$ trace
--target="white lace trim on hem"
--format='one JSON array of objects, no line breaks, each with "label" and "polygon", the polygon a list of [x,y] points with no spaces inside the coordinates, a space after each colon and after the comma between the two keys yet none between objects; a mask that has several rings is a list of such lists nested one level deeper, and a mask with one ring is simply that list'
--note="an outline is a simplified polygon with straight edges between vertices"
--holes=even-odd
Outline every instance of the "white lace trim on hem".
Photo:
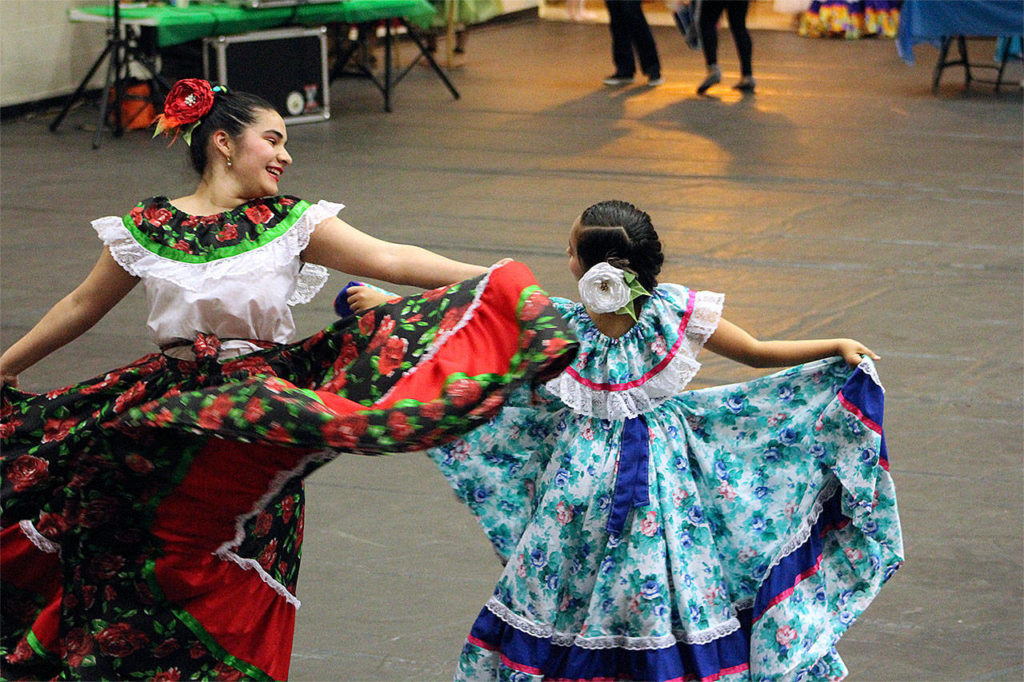
[{"label": "white lace trim on hem", "polygon": [[[322,221],[337,214],[344,205],[323,201],[309,206],[291,228],[275,239],[253,250],[205,263],[183,263],[159,256],[139,244],[123,224],[123,218],[108,216],[93,221],[92,225],[116,262],[131,275],[165,280],[190,291],[204,291],[218,280],[225,277],[259,273],[290,265],[308,245],[311,234]],[[328,269],[316,264],[306,263],[301,265],[297,278],[295,290],[287,301],[290,306],[309,302],[328,280]]]},{"label": "white lace trim on hem", "polygon": [[575,646],[583,649],[596,650],[617,648],[634,651],[663,649],[674,646],[681,642],[688,644],[706,644],[734,632],[740,628],[740,622],[734,617],[710,629],[692,633],[677,631],[667,635],[644,637],[634,637],[615,635],[588,637],[579,634],[564,632],[557,632],[553,628],[536,623],[515,613],[505,605],[492,596],[486,604],[486,608],[497,617],[510,626],[519,631],[538,638],[550,639],[553,644],[560,646]]},{"label": "white lace trim on hem", "polygon": [[56,544],[41,534],[29,520],[23,520],[19,522],[20,528],[29,541],[41,551],[45,553],[56,554],[60,555],[60,547]]},{"label": "white lace trim on hem", "polygon": [[860,369],[872,379],[873,381],[882,391],[884,393],[885,389],[881,381],[874,362],[869,357],[864,357],[857,368]]},{"label": "white lace trim on hem", "polygon": [[212,553],[221,559],[231,561],[248,570],[255,570],[263,581],[297,608],[301,605],[298,599],[288,591],[286,587],[267,573],[256,561],[238,556],[232,549],[241,544],[245,536],[244,524],[261,511],[280,491],[287,482],[306,468],[309,463],[332,457],[334,452],[323,450],[306,455],[300,460],[297,466],[290,470],[280,471],[271,482],[266,491],[254,504],[250,511],[238,516],[235,521],[235,536],[222,544]]},{"label": "white lace trim on hem", "polygon": [[812,508],[799,527],[794,533],[781,547],[776,556],[765,570],[765,575],[769,574],[779,563],[807,541],[812,530],[823,510],[825,501],[831,498],[839,486],[838,479],[832,476],[819,493],[813,504]]},{"label": "white lace trim on hem", "polygon": [[289,592],[283,585],[268,574],[257,561],[248,558],[244,558],[230,551],[219,551],[214,554],[220,559],[233,562],[245,570],[251,570],[255,571],[262,581],[272,588],[278,595],[282,597],[297,610],[301,607],[301,603],[299,599]]}]

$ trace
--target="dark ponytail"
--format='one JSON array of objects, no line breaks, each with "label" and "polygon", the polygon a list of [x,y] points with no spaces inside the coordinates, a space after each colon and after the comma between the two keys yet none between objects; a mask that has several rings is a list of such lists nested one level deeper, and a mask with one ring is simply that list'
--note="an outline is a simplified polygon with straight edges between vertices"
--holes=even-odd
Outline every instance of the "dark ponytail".
[{"label": "dark ponytail", "polygon": [[651,292],[657,284],[657,278],[664,261],[660,240],[647,213],[624,201],[609,200],[597,203],[586,209],[580,217],[576,245],[577,256],[585,271],[601,262],[606,262],[618,268],[633,272],[642,286]]}]

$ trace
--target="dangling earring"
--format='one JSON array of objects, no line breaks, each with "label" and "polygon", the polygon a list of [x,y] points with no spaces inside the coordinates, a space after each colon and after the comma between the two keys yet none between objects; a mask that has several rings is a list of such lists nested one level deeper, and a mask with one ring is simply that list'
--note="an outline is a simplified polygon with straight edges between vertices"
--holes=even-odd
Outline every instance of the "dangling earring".
[{"label": "dangling earring", "polygon": [[228,169],[232,168],[232,161],[230,156],[228,156],[226,160],[226,165]]}]

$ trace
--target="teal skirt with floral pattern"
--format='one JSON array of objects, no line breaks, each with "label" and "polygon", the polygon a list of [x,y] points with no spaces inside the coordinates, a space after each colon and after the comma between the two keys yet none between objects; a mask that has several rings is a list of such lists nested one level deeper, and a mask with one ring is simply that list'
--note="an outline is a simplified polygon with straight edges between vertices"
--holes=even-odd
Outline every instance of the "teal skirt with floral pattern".
[{"label": "teal skirt with floral pattern", "polygon": [[613,420],[577,414],[556,400],[544,404],[515,397],[490,424],[430,453],[459,496],[478,517],[505,565],[493,594],[470,629],[455,675],[455,680],[550,680],[745,681],[837,680],[847,672],[833,647],[903,561],[903,541],[882,427],[883,391],[869,360],[852,371],[841,358],[832,357],[740,384],[683,392],[635,418]]}]

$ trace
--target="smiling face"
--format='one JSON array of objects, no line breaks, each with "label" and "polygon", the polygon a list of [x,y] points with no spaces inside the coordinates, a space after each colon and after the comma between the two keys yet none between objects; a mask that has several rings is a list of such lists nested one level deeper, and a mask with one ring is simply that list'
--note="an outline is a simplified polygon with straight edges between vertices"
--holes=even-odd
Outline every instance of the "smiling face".
[{"label": "smiling face", "polygon": [[245,197],[256,198],[278,194],[278,182],[286,166],[291,165],[292,159],[285,147],[287,140],[286,128],[283,119],[277,112],[270,110],[259,110],[254,122],[246,128],[238,138],[232,139],[231,150],[232,174],[241,185],[241,192]]}]

